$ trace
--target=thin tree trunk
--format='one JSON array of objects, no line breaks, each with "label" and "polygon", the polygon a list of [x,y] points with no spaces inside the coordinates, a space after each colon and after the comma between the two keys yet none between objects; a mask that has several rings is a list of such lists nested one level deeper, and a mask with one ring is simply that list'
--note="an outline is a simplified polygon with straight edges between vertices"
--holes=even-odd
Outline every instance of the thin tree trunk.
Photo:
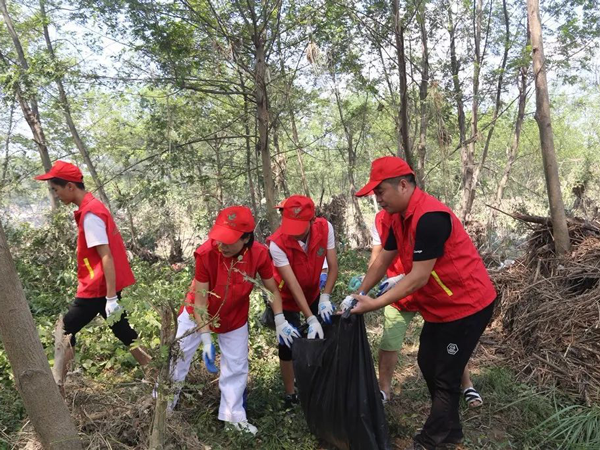
[{"label": "thin tree trunk", "polygon": [[427,136],[428,118],[427,98],[428,96],[429,71],[428,48],[428,40],[425,13],[424,1],[417,14],[417,20],[419,24],[422,45],[421,64],[421,80],[419,88],[420,114],[419,139],[418,150],[418,160],[416,170],[417,182],[422,189],[424,189],[424,183]]},{"label": "thin tree trunk", "polygon": [[[459,130],[459,134],[461,149],[461,156],[464,161],[468,152],[465,142],[466,140],[466,121],[464,111],[463,96],[459,78],[460,68],[456,53],[456,33],[451,3],[448,6],[448,28],[450,40],[451,69],[453,85],[454,95],[457,107],[457,111]],[[464,179],[464,172],[463,174],[463,181]]]},{"label": "thin tree trunk", "polygon": [[488,155],[490,143],[495,129],[496,122],[501,106],[501,96],[503,87],[504,75],[507,63],[510,46],[510,24],[506,1],[507,0],[503,0],[503,12],[505,28],[504,51],[499,72],[494,109],[490,126],[482,154],[481,158],[473,174],[472,185],[467,199],[466,210],[470,213],[474,201],[476,190],[483,167]]},{"label": "thin tree trunk", "polygon": [[0,296],[0,335],[14,374],[15,385],[21,395],[27,412],[44,448],[54,450],[81,450],[82,446],[75,426],[69,414],[69,410],[60,394],[55,382],[24,293],[11,255],[3,228],[0,222]]},{"label": "thin tree trunk", "polygon": [[358,199],[355,195],[357,191],[354,177],[354,173],[356,164],[356,152],[353,140],[353,135],[345,119],[342,108],[341,100],[335,77],[335,73],[331,73],[334,83],[334,93],[339,115],[344,131],[347,143],[348,155],[348,167],[347,172],[350,185],[350,198],[354,208],[355,214],[355,223],[359,232],[357,246],[366,246],[370,241],[370,235],[366,227]]},{"label": "thin tree trunk", "polygon": [[0,190],[5,186],[10,156],[9,151],[10,147],[10,143],[12,135],[13,123],[14,110],[15,104],[13,99],[10,105],[8,125],[7,130],[5,142],[5,155],[3,163],[2,172],[2,176],[0,179]]},{"label": "thin tree trunk", "polygon": [[407,162],[411,167],[415,167],[412,155],[410,140],[410,132],[408,122],[408,103],[407,82],[404,34],[404,27],[400,16],[399,5],[399,0],[392,0],[392,8],[397,59],[399,74],[400,102],[399,121],[399,132],[404,154],[397,154],[401,157],[404,156]]},{"label": "thin tree trunk", "polygon": [[[57,76],[55,80],[59,94],[59,100],[63,110],[67,124],[74,142],[82,157],[94,182],[96,189],[101,200],[110,210],[111,208],[110,202],[100,178],[90,157],[89,152],[85,144],[81,138],[72,117],[69,101],[61,78]],[[48,52],[53,62],[56,61],[56,57],[49,33],[48,28],[48,20],[45,8],[45,0],[39,0],[43,28],[43,32]]]},{"label": "thin tree trunk", "polygon": [[478,116],[479,94],[479,80],[480,76],[482,59],[481,54],[481,21],[483,0],[477,0],[473,17],[474,44],[475,58],[473,65],[473,94],[471,114],[471,138],[468,146],[463,146],[461,155],[463,170],[461,206],[459,212],[459,217],[463,223],[466,221],[471,212],[472,200],[470,200],[474,195],[475,150],[478,138]]},{"label": "thin tree trunk", "polygon": [[[246,166],[248,185],[250,193],[252,209],[254,217],[257,218],[259,213],[257,205],[255,188],[252,173],[252,148],[250,136],[250,126],[248,121],[250,116],[248,107],[249,101],[246,89],[244,77],[239,65],[236,65],[241,88],[243,93],[244,106],[244,126],[245,136],[246,158]],[[236,53],[233,51],[234,61],[236,57]]]},{"label": "thin tree trunk", "polygon": [[150,450],[163,450],[166,438],[167,420],[168,392],[165,391],[164,381],[169,379],[171,358],[173,349],[173,343],[175,339],[173,311],[169,305],[162,305],[159,310],[161,317],[161,321],[160,340],[161,348],[169,348],[169,354],[166,360],[162,363],[158,377],[159,383],[157,391],[157,399],[154,414],[149,445]]},{"label": "thin tree trunk", "polygon": [[221,154],[220,150],[221,144],[221,139],[216,139],[213,148],[215,152],[216,165],[217,177],[216,181],[217,195],[218,201],[219,199],[220,208],[224,207],[224,202],[222,180],[223,180],[222,167]]},{"label": "thin tree trunk", "polygon": [[261,156],[265,198],[266,198],[267,217],[272,233],[278,227],[279,221],[277,213],[274,208],[275,204],[274,198],[275,194],[268,137],[269,125],[269,110],[266,81],[266,56],[265,47],[266,31],[259,32],[259,27],[255,25],[254,43],[256,60],[255,63],[255,95],[257,106],[257,112],[259,143],[259,148]]},{"label": "thin tree trunk", "polygon": [[[498,209],[500,208],[506,186],[507,186],[511,171],[517,157],[519,148],[520,136],[525,115],[525,109],[527,97],[527,67],[520,68],[518,109],[513,136],[512,143],[506,150],[507,156],[507,160],[502,177],[498,185],[496,193],[494,206]],[[488,217],[486,228],[490,230],[494,223],[498,212],[493,208]]]},{"label": "thin tree trunk", "polygon": [[561,190],[553,137],[553,132],[551,122],[550,103],[545,68],[545,59],[543,45],[542,30],[539,9],[539,0],[527,0],[528,22],[532,49],[533,71],[536,89],[536,108],[535,119],[538,125],[541,144],[542,155],[554,235],[556,253],[560,256],[568,254],[570,250],[570,241],[564,205]]},{"label": "thin tree trunk", "polygon": [[[47,146],[45,137],[41,123],[37,102],[33,94],[29,100],[30,104],[28,104],[18,83],[15,87],[15,93],[21,107],[24,116],[30,128],[37,146],[46,173],[51,169],[52,165]],[[24,72],[28,72],[29,66],[24,51],[19,38],[16,32],[11,18],[8,11],[5,0],[0,0],[0,5],[6,26],[12,39],[14,46],[18,56],[20,68]],[[48,187],[49,197],[52,209],[56,209],[57,205],[57,200],[49,186]],[[0,53],[0,58],[8,67],[9,64],[5,56]]]},{"label": "thin tree trunk", "polygon": [[[295,146],[298,163],[300,171],[302,187],[305,196],[310,197],[310,192],[306,177],[302,155],[302,146],[300,141],[296,123],[294,109],[291,100],[290,90],[294,80],[290,80],[290,82],[285,81],[284,92],[284,101],[287,105],[290,118],[293,145]],[[283,58],[282,56],[280,35],[278,34],[277,42],[279,55],[280,55],[280,67],[281,75],[284,80],[286,79],[286,70]]]}]

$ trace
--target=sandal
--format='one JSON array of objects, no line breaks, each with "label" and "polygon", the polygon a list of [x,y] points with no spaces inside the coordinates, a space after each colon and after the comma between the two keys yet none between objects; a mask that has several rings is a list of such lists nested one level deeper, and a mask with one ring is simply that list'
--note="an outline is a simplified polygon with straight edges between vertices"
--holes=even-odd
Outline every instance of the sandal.
[{"label": "sandal", "polygon": [[472,387],[468,387],[463,392],[463,396],[469,408],[475,408],[480,407],[484,404],[481,395]]}]

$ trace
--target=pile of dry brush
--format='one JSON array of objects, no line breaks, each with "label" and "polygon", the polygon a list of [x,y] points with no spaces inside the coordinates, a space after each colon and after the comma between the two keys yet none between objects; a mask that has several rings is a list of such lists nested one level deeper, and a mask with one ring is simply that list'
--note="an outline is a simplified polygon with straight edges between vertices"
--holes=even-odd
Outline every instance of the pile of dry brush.
[{"label": "pile of dry brush", "polygon": [[578,396],[588,405],[600,402],[600,223],[569,218],[569,228],[572,245],[572,254],[564,258],[557,258],[554,252],[551,225],[542,222],[534,226],[525,255],[508,269],[492,274],[501,295],[499,319],[504,333],[503,347],[505,356],[521,377],[545,385],[555,385]]}]

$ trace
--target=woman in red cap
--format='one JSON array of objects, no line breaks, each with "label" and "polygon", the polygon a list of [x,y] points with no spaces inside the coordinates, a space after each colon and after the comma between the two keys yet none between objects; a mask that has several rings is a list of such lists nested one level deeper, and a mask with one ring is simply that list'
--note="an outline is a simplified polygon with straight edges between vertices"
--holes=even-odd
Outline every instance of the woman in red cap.
[{"label": "woman in red cap", "polygon": [[[300,311],[304,315],[308,324],[308,339],[323,338],[323,330],[316,315],[318,314],[324,322],[330,323],[334,308],[330,300],[330,295],[337,279],[338,266],[333,225],[323,218],[316,218],[314,202],[310,198],[295,194],[283,201],[281,226],[267,240],[275,269],[275,279],[279,287],[283,301],[283,313],[288,322],[296,327],[300,326]],[[285,402],[288,407],[298,402],[294,387],[294,377],[291,348],[280,344],[278,349],[285,392]],[[320,276],[325,259],[328,264],[328,276],[322,293],[320,293]]]},{"label": "woman in red cap", "polygon": [[[77,252],[77,270],[78,286],[76,296],[63,320],[64,335],[70,337],[63,343],[57,345],[53,373],[60,390],[64,394],[64,384],[68,366],[74,355],[75,335],[99,314],[104,318],[115,317],[110,327],[116,337],[129,347],[138,336],[129,324],[126,314],[118,303],[123,289],[135,283],[135,279],[130,267],[122,238],[109,210],[90,193],[85,190],[82,173],[77,166],[63,161],[57,161],[48,173],[34,177],[37,180],[48,181],[53,192],[65,204],[75,204],[79,208],[74,212],[78,229]],[[151,359],[141,346],[130,350],[135,359],[142,365],[146,365]]]},{"label": "woman in red cap", "polygon": [[[395,157],[384,157],[373,161],[369,183],[355,195],[360,196],[374,193],[380,206],[393,216],[391,230],[381,253],[369,268],[359,289],[360,294],[354,296],[357,303],[351,312],[363,313],[384,307],[395,302],[403,310],[413,307],[421,314],[425,322],[420,337],[418,363],[429,388],[432,404],[429,416],[410,448],[417,450],[433,450],[442,446],[461,443],[463,436],[459,415],[461,377],[469,359],[492,315],[496,292],[481,258],[460,221],[448,207],[432,196],[420,190],[416,185],[413,171],[402,159]],[[398,254],[407,275],[376,300],[364,295],[381,279]]]},{"label": "woman in red cap", "polygon": [[[171,376],[176,385],[176,394],[170,405],[171,410],[177,401],[179,390],[188,372],[194,354],[201,342],[203,346],[203,359],[207,370],[213,373],[218,372],[215,362],[215,350],[211,337],[211,331],[217,334],[221,353],[219,385],[221,396],[218,418],[234,429],[255,434],[258,428],[248,422],[243,399],[248,377],[248,328],[249,296],[254,286],[253,280],[258,273],[264,285],[273,295],[272,307],[275,315],[276,329],[279,342],[290,347],[293,339],[300,334],[286,321],[282,313],[282,301],[273,276],[272,264],[266,247],[254,241],[255,222],[250,209],[244,206],[233,206],[224,209],[220,212],[206,242],[194,252],[196,263],[195,278],[192,284],[193,296],[188,294],[185,307],[181,309],[178,319],[177,338],[184,336],[180,342],[181,354],[172,365]],[[190,332],[200,325],[199,332]]]}]

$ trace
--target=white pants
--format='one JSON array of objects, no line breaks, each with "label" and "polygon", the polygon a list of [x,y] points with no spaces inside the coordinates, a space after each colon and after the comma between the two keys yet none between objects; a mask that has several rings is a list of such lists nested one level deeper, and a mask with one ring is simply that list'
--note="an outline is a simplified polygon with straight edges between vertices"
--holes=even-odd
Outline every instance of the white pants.
[{"label": "white pants", "polygon": [[[248,327],[247,323],[238,329],[225,333],[218,334],[219,347],[221,352],[219,386],[221,393],[221,398],[218,418],[223,421],[234,422],[246,421],[246,412],[243,406],[243,397],[247,382],[248,372]],[[201,343],[200,333],[196,332],[187,336],[180,341],[180,355],[172,365],[171,376],[173,381],[177,384],[183,384],[188,372],[195,353]],[[177,339],[188,331],[196,327],[196,322],[190,318],[189,314],[185,310],[178,316]]]}]

